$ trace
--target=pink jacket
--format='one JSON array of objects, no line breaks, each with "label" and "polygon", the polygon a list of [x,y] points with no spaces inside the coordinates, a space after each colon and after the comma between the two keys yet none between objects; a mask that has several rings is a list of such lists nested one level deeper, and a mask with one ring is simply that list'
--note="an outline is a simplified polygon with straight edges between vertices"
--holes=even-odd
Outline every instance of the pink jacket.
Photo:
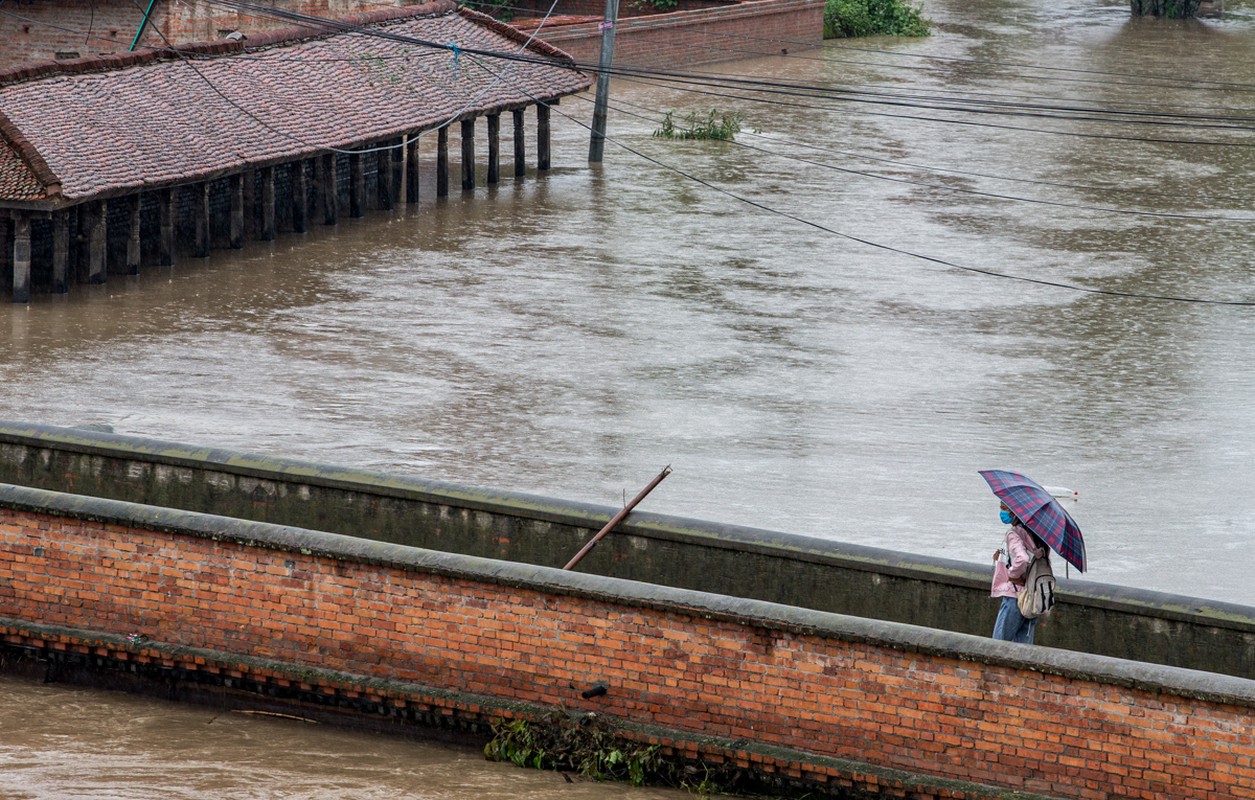
[{"label": "pink jacket", "polygon": [[[1033,555],[1040,557],[1045,555],[1044,549],[1036,548],[1031,534],[1020,525],[1012,525],[1007,533],[1001,558],[996,560],[991,590],[991,597],[1015,597],[1023,587],[1023,580]],[[1006,554],[1010,554],[1010,565]]]}]

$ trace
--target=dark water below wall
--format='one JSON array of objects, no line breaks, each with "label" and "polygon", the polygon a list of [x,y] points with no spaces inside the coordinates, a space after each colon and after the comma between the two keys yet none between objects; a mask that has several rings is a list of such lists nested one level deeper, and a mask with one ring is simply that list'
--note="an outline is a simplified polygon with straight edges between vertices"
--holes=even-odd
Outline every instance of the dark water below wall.
[{"label": "dark water below wall", "polygon": [[124,798],[135,800],[228,798],[239,800],[497,800],[566,798],[573,800],[681,800],[691,795],[679,790],[644,789],[596,782],[486,761],[480,751],[470,747],[350,731],[270,714],[176,705],[154,699],[0,676],[0,796],[9,800],[65,800],[69,798]]},{"label": "dark water below wall", "polygon": [[[56,424],[105,423],[122,432],[607,504],[621,503],[669,462],[677,470],[647,501],[648,510],[817,536],[986,564],[1002,533],[978,468],[1009,467],[1082,492],[1074,513],[1086,532],[1093,580],[1255,605],[1255,424],[1255,321],[1249,308],[1090,294],[984,275],[874,247],[761,211],[610,144],[601,169],[586,168],[587,132],[556,113],[552,175],[340,226],[142,275],[0,309],[0,417]],[[942,0],[924,6],[938,27],[925,41],[878,40],[723,65],[722,72],[896,94],[894,107],[777,96],[772,106],[614,80],[610,135],[636,150],[743,197],[847,235],[977,269],[1126,293],[1222,300],[1254,300],[1250,125],[1240,130],[1086,121],[1091,106],[1251,116],[1255,31],[1251,4],[1229,2],[1222,21],[1131,20],[1126,2]],[[172,795],[169,769],[209,745],[174,741],[182,710],[128,705],[21,685],[5,705],[3,793],[18,797]],[[241,797],[236,775],[247,773],[258,798],[305,786],[306,769],[351,797],[518,795],[515,771],[470,778],[456,753],[440,766],[456,785],[426,795],[396,758],[362,772],[360,754],[392,745],[320,739],[308,747],[238,748],[208,761],[226,783],[183,796]],[[665,110],[706,112],[713,106],[747,114],[740,145],[664,142],[650,137]],[[920,94],[952,102],[1018,100],[1079,108],[1067,118],[1006,117],[921,107]],[[159,733],[114,752],[84,721],[146,717]],[[572,97],[559,110],[587,122],[592,106]],[[196,731],[260,721],[198,719]],[[743,40],[728,47],[779,52],[778,44]],[[276,741],[268,721],[253,740]],[[70,763],[68,784],[47,783]]]}]

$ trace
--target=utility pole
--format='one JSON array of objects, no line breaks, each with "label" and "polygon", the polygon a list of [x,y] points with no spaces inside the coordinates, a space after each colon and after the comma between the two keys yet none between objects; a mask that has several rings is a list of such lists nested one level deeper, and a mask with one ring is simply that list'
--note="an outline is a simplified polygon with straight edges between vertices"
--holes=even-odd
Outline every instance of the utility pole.
[{"label": "utility pole", "polygon": [[618,13],[618,0],[606,0],[605,18],[601,24],[602,38],[596,94],[589,150],[589,163],[601,163],[603,154],[607,119],[608,94],[610,79],[610,72],[613,62],[614,39]]}]

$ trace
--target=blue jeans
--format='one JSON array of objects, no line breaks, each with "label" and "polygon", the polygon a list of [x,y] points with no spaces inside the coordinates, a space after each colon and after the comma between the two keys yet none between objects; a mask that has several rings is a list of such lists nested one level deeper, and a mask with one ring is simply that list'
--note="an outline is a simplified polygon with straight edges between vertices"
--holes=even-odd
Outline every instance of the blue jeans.
[{"label": "blue jeans", "polygon": [[996,620],[993,633],[993,638],[1027,644],[1032,644],[1036,619],[1025,619],[1019,612],[1016,597],[1004,597],[1001,604]]}]

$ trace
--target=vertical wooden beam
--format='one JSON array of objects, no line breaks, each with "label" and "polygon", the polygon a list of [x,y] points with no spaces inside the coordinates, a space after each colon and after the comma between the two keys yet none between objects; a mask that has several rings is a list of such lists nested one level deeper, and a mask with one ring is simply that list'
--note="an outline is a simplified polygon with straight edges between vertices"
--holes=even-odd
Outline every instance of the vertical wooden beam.
[{"label": "vertical wooden beam", "polygon": [[437,146],[437,197],[444,197],[448,195],[449,183],[448,156],[448,126],[439,128]]},{"label": "vertical wooden beam", "polygon": [[349,215],[353,218],[359,218],[363,216],[365,209],[365,179],[361,153],[354,152],[349,155],[350,169],[350,192]]},{"label": "vertical wooden beam", "polygon": [[525,142],[525,109],[520,108],[512,110],[513,124],[514,166],[514,177],[524,177],[526,173]]},{"label": "vertical wooden beam", "polygon": [[303,233],[308,230],[309,204],[306,160],[299,160],[291,163],[292,209],[292,228],[294,232]]},{"label": "vertical wooden beam", "polygon": [[321,156],[321,183],[319,189],[322,199],[325,225],[338,225],[339,203],[337,157],[335,153],[328,153]]},{"label": "vertical wooden beam", "polygon": [[310,158],[312,184],[311,201],[309,211],[310,220],[325,220],[324,158],[320,155]]},{"label": "vertical wooden beam", "polygon": [[89,282],[96,284],[104,284],[107,280],[107,224],[106,201],[98,200],[83,206],[89,209],[88,213],[87,256],[88,264]]},{"label": "vertical wooden beam", "polygon": [[487,182],[489,186],[496,185],[499,181],[500,143],[500,115],[495,113],[487,115],[488,157],[488,163]]},{"label": "vertical wooden beam", "polygon": [[474,140],[475,128],[475,120],[473,117],[461,121],[461,154],[462,190],[469,191],[475,189],[475,144]]},{"label": "vertical wooden beam", "polygon": [[141,197],[138,192],[127,196],[128,228],[128,236],[126,254],[125,274],[136,275],[140,273],[141,257]]},{"label": "vertical wooden beam", "polygon": [[420,184],[419,135],[410,135],[407,140],[406,155],[406,202],[413,204],[419,201]]},{"label": "vertical wooden beam", "polygon": [[192,186],[194,215],[194,229],[193,256],[199,258],[208,258],[211,249],[210,236],[211,230],[209,181],[203,181]]},{"label": "vertical wooden beam", "polygon": [[174,263],[175,243],[175,191],[170,188],[161,189],[158,195],[158,222],[159,226],[158,259],[159,264],[163,266],[169,266]]},{"label": "vertical wooden beam", "polygon": [[394,206],[394,186],[392,166],[392,148],[384,147],[381,143],[375,153],[376,189],[376,196],[377,208],[381,210],[391,210]]},{"label": "vertical wooden beam", "polygon": [[[291,190],[292,188],[293,164],[290,162],[276,165],[273,169],[275,189],[275,232],[292,232],[292,218],[294,195]],[[287,178],[287,184],[289,191],[285,198],[280,192],[281,179],[285,174]]]},{"label": "vertical wooden beam", "polygon": [[259,207],[257,193],[257,170],[250,168],[241,173],[243,203],[243,237],[245,241],[259,239]]},{"label": "vertical wooden beam", "polygon": [[258,238],[263,241],[273,241],[276,236],[275,172],[274,166],[267,166],[260,169],[261,185],[261,225]]},{"label": "vertical wooden beam", "polygon": [[52,270],[53,274],[52,291],[56,293],[66,293],[68,289],[68,274],[70,246],[69,210],[54,212],[52,220],[53,231],[52,254]]},{"label": "vertical wooden beam", "polygon": [[404,183],[405,179],[404,169],[405,137],[399,137],[392,140],[390,149],[392,178],[391,179],[391,195],[392,207],[399,205],[403,202]]},{"label": "vertical wooden beam", "polygon": [[537,107],[537,170],[542,171],[548,171],[551,166],[550,143],[550,106],[541,102]]},{"label": "vertical wooden beam", "polygon": [[[229,176],[229,223],[228,246],[232,249],[240,249],[244,247],[245,229],[245,174],[236,174]],[[251,178],[251,172],[246,174]]]},{"label": "vertical wooden beam", "polygon": [[12,271],[13,281],[13,290],[12,299],[14,303],[30,303],[31,257],[31,220],[28,212],[14,212],[13,217]]}]

